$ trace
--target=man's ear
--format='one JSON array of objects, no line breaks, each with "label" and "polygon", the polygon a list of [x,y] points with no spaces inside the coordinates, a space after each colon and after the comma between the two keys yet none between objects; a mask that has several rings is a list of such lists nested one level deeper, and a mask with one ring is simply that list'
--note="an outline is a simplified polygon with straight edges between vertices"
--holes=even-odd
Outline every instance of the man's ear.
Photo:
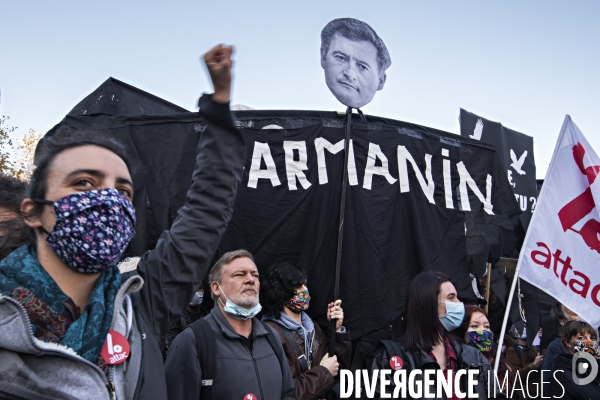
[{"label": "man's ear", "polygon": [[377,90],[378,91],[382,90],[386,81],[386,75],[385,73],[381,73],[379,77],[379,84]]},{"label": "man's ear", "polygon": [[20,209],[21,214],[24,216],[24,221],[26,225],[33,229],[40,228],[42,224],[40,216],[33,213],[36,207],[36,203],[32,199],[27,198],[22,201]]},{"label": "man's ear", "polygon": [[215,296],[220,297],[220,291],[219,284],[215,281],[216,282],[212,282],[210,286],[212,292]]},{"label": "man's ear", "polygon": [[321,66],[324,70],[325,68],[325,58],[321,53],[321,58],[320,56],[321,62]]}]

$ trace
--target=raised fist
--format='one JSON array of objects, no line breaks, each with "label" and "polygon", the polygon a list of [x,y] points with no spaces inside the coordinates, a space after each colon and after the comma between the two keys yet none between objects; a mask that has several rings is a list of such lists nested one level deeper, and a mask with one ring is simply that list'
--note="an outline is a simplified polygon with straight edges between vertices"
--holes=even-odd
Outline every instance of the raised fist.
[{"label": "raised fist", "polygon": [[213,84],[214,89],[213,100],[222,103],[226,103],[230,101],[231,83],[231,79],[232,61],[231,56],[233,51],[233,47],[219,44],[204,55],[204,61],[206,65]]}]

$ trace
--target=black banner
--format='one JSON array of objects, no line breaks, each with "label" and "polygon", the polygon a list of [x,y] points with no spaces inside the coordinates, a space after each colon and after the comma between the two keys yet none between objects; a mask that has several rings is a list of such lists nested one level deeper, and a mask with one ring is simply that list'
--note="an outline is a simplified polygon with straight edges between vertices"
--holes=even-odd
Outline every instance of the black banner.
[{"label": "black banner", "polygon": [[[461,109],[460,114],[461,135],[493,144],[497,151],[507,172],[507,177],[512,188],[519,207],[522,212],[519,218],[522,228],[518,232],[518,242],[522,243],[536,204],[538,195],[535,162],[533,148],[533,138],[505,127],[501,123],[493,122]],[[524,325],[521,316],[520,304],[525,311],[527,322],[528,342],[532,342],[540,326],[544,327],[543,348],[556,336],[554,324],[549,317],[550,309],[556,300],[552,297],[525,281],[520,282],[521,297],[515,292],[510,313],[510,320],[521,330]],[[496,292],[498,296],[505,295],[503,291]],[[497,271],[492,272],[497,275]],[[517,257],[516,253],[513,257]]]},{"label": "black banner", "polygon": [[509,182],[513,188],[516,199],[522,212],[520,219],[526,231],[537,201],[537,190],[535,162],[533,148],[533,138],[521,133],[505,127],[501,123],[490,121],[477,115],[461,109],[460,116],[461,135],[493,144],[495,147],[506,170]]},{"label": "black banner", "polygon": [[[512,239],[498,233],[512,227],[511,221],[519,212],[503,168],[493,148],[487,144],[417,125],[367,116],[367,122],[353,120],[340,292],[345,312],[345,326],[353,332],[353,338],[387,325],[401,313],[406,288],[414,276],[423,270],[440,270],[452,275],[461,298],[474,298],[469,274],[474,269],[468,258],[465,231],[467,219],[481,222],[485,236],[509,247]],[[227,251],[244,248],[252,252],[262,274],[273,261],[285,260],[297,263],[307,272],[312,299],[309,314],[325,325],[326,304],[332,300],[343,161],[344,116],[327,112],[263,111],[237,111],[237,118],[247,146],[244,176],[238,194],[232,219],[215,257]],[[143,173],[133,178],[136,189],[134,201],[138,218],[136,234],[131,244],[131,253],[136,256],[153,247],[161,231],[168,229],[185,198],[194,165],[197,139],[204,127],[203,122],[195,112],[159,116],[68,116],[48,135],[59,134],[66,125],[79,130],[90,128],[109,131],[130,149],[134,163],[143,166]],[[264,127],[275,127],[283,129],[260,129]]]},{"label": "black banner", "polygon": [[[405,289],[415,275],[424,270],[442,270],[453,276],[461,297],[474,298],[469,273],[473,271],[468,261],[465,234],[465,210],[488,222],[490,234],[503,223],[513,227],[508,218],[519,213],[499,160],[489,146],[419,126],[369,117],[369,123],[360,122],[354,117],[349,165],[349,184],[346,211],[340,294],[346,310],[345,324],[358,335],[390,322],[400,314]],[[342,172],[344,131],[341,118],[310,121],[306,113],[264,119],[262,112],[238,112],[247,144],[246,167],[232,221],[219,249],[223,252],[243,247],[255,254],[261,268],[281,259],[297,262],[308,274],[313,298],[311,305],[313,317],[321,317],[332,296]],[[292,126],[292,129],[257,129],[266,125]]]}]

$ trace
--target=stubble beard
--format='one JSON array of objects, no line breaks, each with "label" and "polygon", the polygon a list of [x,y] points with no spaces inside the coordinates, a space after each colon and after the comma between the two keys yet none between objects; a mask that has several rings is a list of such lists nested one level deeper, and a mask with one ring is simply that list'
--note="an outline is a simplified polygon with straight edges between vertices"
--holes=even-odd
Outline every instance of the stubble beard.
[{"label": "stubble beard", "polygon": [[242,307],[247,308],[245,309],[250,309],[256,306],[259,302],[258,294],[255,288],[250,288],[249,289],[245,289],[241,294],[240,296],[240,300],[237,304]]}]

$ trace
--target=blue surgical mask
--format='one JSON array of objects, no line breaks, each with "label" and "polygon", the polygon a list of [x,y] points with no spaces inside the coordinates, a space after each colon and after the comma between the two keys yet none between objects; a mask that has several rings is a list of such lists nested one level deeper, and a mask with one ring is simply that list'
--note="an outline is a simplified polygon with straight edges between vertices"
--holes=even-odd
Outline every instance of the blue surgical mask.
[{"label": "blue surgical mask", "polygon": [[258,304],[250,309],[247,309],[236,304],[229,300],[223,290],[219,284],[219,287],[223,294],[226,298],[226,302],[225,304],[219,299],[224,308],[224,311],[234,318],[241,320],[245,320],[250,319],[254,317],[261,311],[262,307],[259,302]]},{"label": "blue surgical mask", "polygon": [[439,301],[438,302],[446,305],[446,315],[438,317],[447,331],[451,331],[459,327],[463,320],[465,312],[464,304],[461,302],[455,302],[447,301],[443,302]]},{"label": "blue surgical mask", "polygon": [[192,299],[189,304],[191,306],[197,306],[201,304],[203,300],[203,292],[195,292],[195,293]]}]

